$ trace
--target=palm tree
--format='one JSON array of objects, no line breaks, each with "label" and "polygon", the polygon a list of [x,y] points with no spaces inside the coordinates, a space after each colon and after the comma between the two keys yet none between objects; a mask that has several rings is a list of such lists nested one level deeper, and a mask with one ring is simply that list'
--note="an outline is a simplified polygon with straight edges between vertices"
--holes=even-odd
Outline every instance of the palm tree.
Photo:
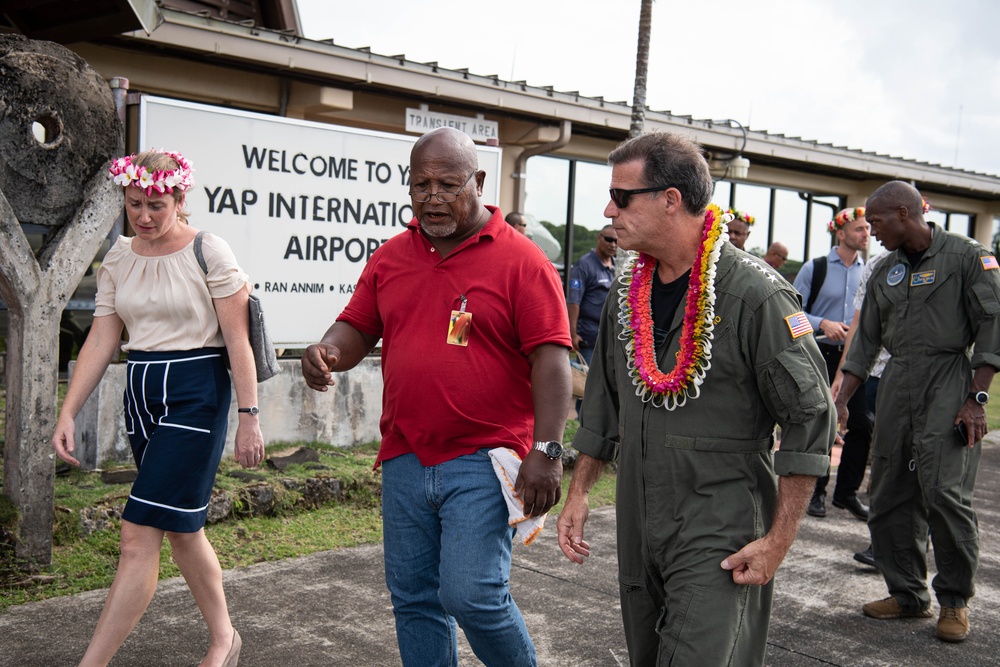
[{"label": "palm tree", "polygon": [[646,88],[652,15],[652,5],[654,0],[642,0],[640,14],[633,106],[629,136],[630,138],[638,136],[643,131],[645,112]]}]

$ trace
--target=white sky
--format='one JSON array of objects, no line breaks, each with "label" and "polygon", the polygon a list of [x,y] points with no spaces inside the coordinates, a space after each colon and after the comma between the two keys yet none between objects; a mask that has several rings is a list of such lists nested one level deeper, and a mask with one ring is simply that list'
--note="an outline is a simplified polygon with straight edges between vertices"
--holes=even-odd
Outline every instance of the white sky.
[{"label": "white sky", "polygon": [[[1000,22],[1000,3],[995,0],[739,0],[656,0],[654,4],[646,107],[704,119],[732,118],[752,129],[1000,176],[1000,42],[994,33]],[[505,0],[494,5],[453,0],[381,0],[367,3],[354,0],[297,0],[304,34],[311,39],[333,38],[335,43],[387,55],[401,54],[417,62],[436,61],[444,67],[515,80],[632,104],[640,0]]]},{"label": "white sky", "polygon": [[[702,118],[732,118],[753,129],[1000,175],[1000,45],[995,32],[1000,22],[1000,3],[995,0],[732,0],[698,1],[658,0],[654,2],[647,107]],[[404,53],[414,61],[437,61],[445,68],[469,68],[474,74],[498,74],[503,78],[631,103],[640,0],[505,0],[494,5],[453,0],[380,0],[368,3],[351,0],[297,0],[305,36],[315,39],[330,38],[347,47],[366,47],[385,55]]]}]

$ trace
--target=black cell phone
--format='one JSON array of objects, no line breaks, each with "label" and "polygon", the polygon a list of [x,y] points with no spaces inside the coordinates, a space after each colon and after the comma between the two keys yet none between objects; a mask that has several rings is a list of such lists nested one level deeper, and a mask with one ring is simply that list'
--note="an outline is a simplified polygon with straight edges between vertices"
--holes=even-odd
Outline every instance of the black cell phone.
[{"label": "black cell phone", "polygon": [[968,431],[965,422],[960,422],[954,426],[954,430],[960,439],[962,444],[967,446],[968,442]]}]

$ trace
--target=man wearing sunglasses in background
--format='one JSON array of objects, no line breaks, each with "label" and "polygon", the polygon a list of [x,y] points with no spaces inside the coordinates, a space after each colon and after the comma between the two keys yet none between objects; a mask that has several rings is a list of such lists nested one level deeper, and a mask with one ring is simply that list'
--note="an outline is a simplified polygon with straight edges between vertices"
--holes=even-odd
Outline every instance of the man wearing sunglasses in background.
[{"label": "man wearing sunglasses in background", "polygon": [[763,258],[769,265],[777,271],[787,260],[789,252],[788,248],[780,242],[774,241],[768,248]]},{"label": "man wearing sunglasses in background", "polygon": [[527,235],[527,222],[525,216],[518,212],[511,212],[505,217],[506,222],[520,234],[523,235]]},{"label": "man wearing sunglasses in background", "polygon": [[[794,289],[761,260],[741,252],[725,240],[721,209],[709,205],[714,185],[699,145],[677,135],[656,132],[629,140],[611,152],[611,200],[605,210],[623,248],[641,253],[623,268],[612,297],[607,300],[583,402],[580,427],[573,444],[579,452],[566,504],[558,520],[559,545],[568,559],[581,564],[591,548],[584,538],[588,493],[607,460],[618,459],[616,506],[620,596],[626,638],[632,667],[675,665],[760,665],[764,663],[775,572],[791,546],[817,478],[829,470],[829,448],[835,437],[835,411],[824,376],[822,359]],[[781,450],[774,452],[774,423],[782,426]]]},{"label": "man wearing sunglasses in background", "polygon": [[[615,260],[617,252],[617,234],[612,225],[606,225],[598,234],[596,247],[584,255],[573,267],[570,274],[567,308],[573,347],[580,352],[587,364],[591,363],[599,325],[600,316],[615,275]],[[577,411],[581,403],[577,401]]]},{"label": "man wearing sunglasses in background", "polygon": [[571,343],[559,275],[539,248],[505,222],[498,208],[481,203],[485,172],[478,169],[476,147],[467,134],[443,127],[417,139],[410,156],[410,193],[415,220],[378,248],[365,267],[350,302],[318,344],[308,347],[302,359],[303,374],[309,387],[324,392],[333,382],[332,373],[351,369],[382,339],[383,405],[378,463],[381,467],[385,574],[393,605],[399,649],[404,667],[457,665],[457,620],[477,657],[487,666],[532,667],[536,664],[535,648],[509,589],[513,531],[504,495],[488,450],[510,448],[522,459],[514,488],[527,516],[542,516],[561,498],[561,444],[571,387],[567,350]]}]

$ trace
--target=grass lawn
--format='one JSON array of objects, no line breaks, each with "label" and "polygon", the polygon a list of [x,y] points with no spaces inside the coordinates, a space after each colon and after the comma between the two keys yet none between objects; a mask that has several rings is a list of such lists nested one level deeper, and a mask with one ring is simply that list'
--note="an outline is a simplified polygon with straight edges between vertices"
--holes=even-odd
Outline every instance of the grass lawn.
[{"label": "grass lawn", "polygon": [[[377,442],[345,449],[319,443],[293,443],[267,446],[268,455],[303,444],[319,451],[320,462],[290,466],[281,472],[271,468],[254,469],[275,491],[275,508],[272,515],[229,519],[205,527],[224,569],[300,556],[322,551],[381,541],[380,473],[372,470],[377,451]],[[110,505],[122,506],[129,490],[129,484],[105,484],[98,473],[73,470],[56,476],[53,563],[29,582],[5,554],[0,543],[0,612],[12,605],[107,587],[112,583],[119,554],[118,522],[88,535],[80,534],[81,510]],[[287,490],[280,480],[302,480],[325,476],[342,481],[343,499],[314,508],[304,507],[301,494]],[[260,483],[231,477],[229,473],[243,470],[227,457],[220,466],[215,489],[229,492],[239,500],[241,491]],[[614,474],[606,473],[591,493],[592,507],[614,503]],[[166,540],[161,551],[160,579],[175,576],[179,573]],[[562,501],[550,513],[550,532],[554,535],[556,517],[562,506]],[[577,422],[569,422],[566,433],[567,443],[576,431]],[[572,470],[564,471],[563,498],[567,492]]]},{"label": "grass lawn", "polygon": [[994,432],[1000,430],[1000,396],[991,396],[991,400],[986,407],[986,414],[989,431]]},{"label": "grass lawn", "polygon": [[[205,531],[216,549],[223,568],[241,567],[264,561],[272,561],[381,540],[380,475],[371,470],[377,450],[375,443],[352,448],[339,448],[317,443],[303,443],[320,451],[320,466],[292,466],[282,472],[266,469],[260,472],[270,481],[325,476],[341,479],[346,490],[344,500],[315,508],[303,508],[296,493],[278,494],[275,512],[270,516],[234,519],[207,526]],[[110,586],[117,565],[119,542],[117,524],[83,537],[79,529],[79,516],[82,509],[110,503],[123,504],[129,485],[105,485],[98,474],[75,470],[56,477],[53,561],[40,578],[24,586],[13,585],[24,576],[12,568],[0,542],[0,612],[12,605]],[[241,469],[229,460],[224,460],[217,478],[217,489],[236,493],[253,483],[227,475]],[[591,493],[592,506],[614,504],[614,474],[607,471]],[[179,572],[171,556],[169,544],[165,544],[161,553],[160,578],[177,576]],[[1000,396],[986,406],[990,431],[1000,431]],[[0,388],[0,443],[3,437],[5,394]],[[579,423],[571,420],[567,425],[565,440],[570,443]],[[562,493],[565,499],[572,470],[565,470]],[[285,444],[268,446],[269,455],[293,445]],[[562,501],[549,513],[553,520],[562,507]]]}]

